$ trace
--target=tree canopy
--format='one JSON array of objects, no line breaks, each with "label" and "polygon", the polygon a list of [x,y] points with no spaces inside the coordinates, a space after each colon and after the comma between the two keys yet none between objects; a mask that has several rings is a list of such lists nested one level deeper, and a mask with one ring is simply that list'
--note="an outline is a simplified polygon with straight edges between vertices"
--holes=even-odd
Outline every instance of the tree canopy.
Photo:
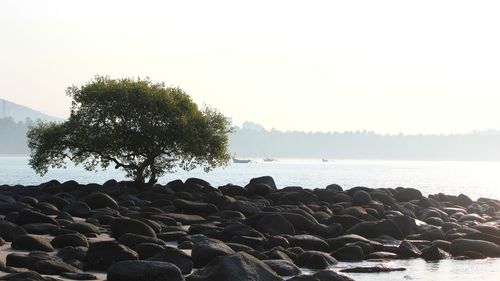
[{"label": "tree canopy", "polygon": [[81,164],[88,170],[93,170],[100,166],[104,169],[112,164],[118,169],[123,169],[127,176],[141,183],[146,182],[155,183],[158,177],[173,171],[178,167],[187,170],[202,166],[206,171],[225,164],[231,159],[227,149],[230,126],[229,120],[216,110],[209,108],[199,108],[184,91],[176,87],[167,87],[162,83],[154,83],[148,79],[112,79],[108,77],[98,76],[81,87],[75,86],[67,88],[66,92],[72,99],[70,116],[67,121],[60,123],[49,122],[39,123],[28,131],[28,145],[31,151],[30,165],[38,174],[45,174],[50,167],[55,168],[66,167],[66,160],[70,160],[77,164]]}]

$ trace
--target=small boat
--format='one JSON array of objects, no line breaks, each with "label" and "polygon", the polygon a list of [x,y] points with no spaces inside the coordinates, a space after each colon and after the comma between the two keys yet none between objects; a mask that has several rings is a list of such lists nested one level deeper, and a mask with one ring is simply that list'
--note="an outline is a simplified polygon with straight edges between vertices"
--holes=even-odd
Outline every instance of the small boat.
[{"label": "small boat", "polygon": [[322,157],[322,162],[328,162],[330,160],[323,158]]},{"label": "small boat", "polygon": [[240,164],[244,164],[253,162],[251,161],[253,160],[245,159],[239,159],[233,158],[233,163]]},{"label": "small boat", "polygon": [[273,162],[278,161],[276,159],[267,157],[262,160],[265,162]]}]

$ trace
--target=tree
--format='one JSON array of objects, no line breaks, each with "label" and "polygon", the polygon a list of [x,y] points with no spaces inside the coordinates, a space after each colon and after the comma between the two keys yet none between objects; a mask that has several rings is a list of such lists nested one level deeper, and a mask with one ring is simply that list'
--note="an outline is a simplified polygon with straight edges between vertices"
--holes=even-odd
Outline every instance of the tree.
[{"label": "tree", "polygon": [[189,170],[199,166],[208,171],[213,168],[224,165],[231,159],[227,149],[230,126],[228,119],[214,109],[208,108],[200,109],[181,88],[167,87],[162,83],[154,83],[147,79],[112,79],[98,75],[93,80],[80,87],[74,86],[67,88],[66,92],[72,99],[70,118],[63,123],[43,122],[31,127],[27,134],[29,147],[31,151],[30,165],[38,173],[42,175],[46,173],[49,167],[54,168],[66,167],[66,160],[72,160],[76,165],[81,164],[88,170],[95,170],[99,165],[105,170],[110,164],[125,171],[127,176],[142,184],[148,179],[148,183],[153,184],[161,176],[168,172],[173,172],[178,167]]}]

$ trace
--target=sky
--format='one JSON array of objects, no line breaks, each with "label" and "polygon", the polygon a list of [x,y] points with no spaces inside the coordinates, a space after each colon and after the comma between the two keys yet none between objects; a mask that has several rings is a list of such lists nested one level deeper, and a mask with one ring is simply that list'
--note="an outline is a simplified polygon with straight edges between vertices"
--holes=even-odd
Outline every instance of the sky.
[{"label": "sky", "polygon": [[199,104],[217,108],[237,125],[249,120],[277,130],[332,131],[371,130],[381,133],[451,133],[500,128],[500,16],[500,1],[425,1],[290,1],[235,1],[110,1],[45,1],[1,0],[0,5],[0,97],[60,117],[69,116],[70,99],[65,94],[65,88],[72,85],[81,85],[97,75],[108,75],[113,78],[132,77],[149,77],[154,81],[182,88]]}]

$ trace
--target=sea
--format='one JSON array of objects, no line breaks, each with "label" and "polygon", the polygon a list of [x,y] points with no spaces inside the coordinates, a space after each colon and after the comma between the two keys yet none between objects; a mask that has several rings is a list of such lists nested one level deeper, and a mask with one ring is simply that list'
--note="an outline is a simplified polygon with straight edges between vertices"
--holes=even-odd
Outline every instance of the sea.
[{"label": "sea", "polygon": [[[425,195],[440,193],[452,195],[465,194],[475,200],[481,197],[500,199],[500,162],[459,162],[437,161],[397,161],[375,160],[345,160],[329,159],[326,163],[319,159],[278,159],[272,162],[265,162],[261,159],[251,159],[252,163],[240,164],[232,163],[225,167],[215,169],[207,173],[200,168],[188,172],[180,170],[166,175],[158,180],[163,184],[175,179],[185,180],[191,177],[198,177],[206,180],[214,186],[220,186],[230,183],[244,186],[254,177],[268,175],[273,177],[278,187],[299,186],[306,188],[323,188],[330,184],[336,183],[346,189],[358,186],[377,188],[394,188],[399,186],[417,188]],[[436,262],[427,262],[420,259],[410,259],[381,262],[340,263],[332,268],[336,270],[356,266],[374,266],[382,264],[388,266],[403,267],[407,270],[387,273],[349,273],[356,281],[381,280],[385,281],[408,280],[500,280],[500,259],[470,260],[444,260]],[[109,179],[124,180],[126,175],[121,171],[112,168],[105,171],[86,171],[80,166],[68,165],[67,169],[52,169],[43,177],[36,174],[28,164],[28,156],[0,156],[0,184],[17,185],[35,185],[54,179],[64,182],[71,179],[83,183],[103,183]]]}]

